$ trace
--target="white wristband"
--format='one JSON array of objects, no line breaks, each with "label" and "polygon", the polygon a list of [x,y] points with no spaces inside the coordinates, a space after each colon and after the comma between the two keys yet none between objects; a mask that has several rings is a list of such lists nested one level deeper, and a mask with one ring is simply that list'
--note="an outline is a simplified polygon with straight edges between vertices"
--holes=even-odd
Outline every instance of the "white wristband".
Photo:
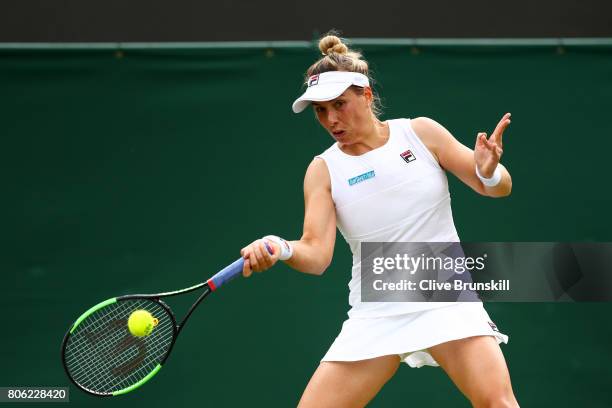
[{"label": "white wristband", "polygon": [[477,164],[475,167],[476,169],[476,174],[483,184],[488,187],[493,187],[499,184],[501,180],[502,177],[500,169],[498,165],[494,171],[493,175],[489,178],[484,178],[479,172]]},{"label": "white wristband", "polygon": [[273,235],[269,235],[262,238],[271,241],[279,245],[281,249],[281,252],[279,256],[279,260],[288,260],[293,254],[293,248],[291,244],[287,241],[277,236]]}]

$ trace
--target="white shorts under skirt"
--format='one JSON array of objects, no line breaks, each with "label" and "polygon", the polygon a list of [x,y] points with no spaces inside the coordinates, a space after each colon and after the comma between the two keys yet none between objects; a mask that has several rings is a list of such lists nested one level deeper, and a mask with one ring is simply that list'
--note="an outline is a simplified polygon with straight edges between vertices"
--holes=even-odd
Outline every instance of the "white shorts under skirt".
[{"label": "white shorts under skirt", "polygon": [[440,366],[426,350],[430,347],[450,341],[475,336],[486,335],[494,337],[498,343],[508,343],[508,336],[499,332],[480,302],[464,302],[428,310],[393,316],[374,318],[349,318],[343,324],[341,331],[328,351],[321,361],[355,361],[396,354],[400,356],[401,360],[412,367],[421,367],[425,365]]}]

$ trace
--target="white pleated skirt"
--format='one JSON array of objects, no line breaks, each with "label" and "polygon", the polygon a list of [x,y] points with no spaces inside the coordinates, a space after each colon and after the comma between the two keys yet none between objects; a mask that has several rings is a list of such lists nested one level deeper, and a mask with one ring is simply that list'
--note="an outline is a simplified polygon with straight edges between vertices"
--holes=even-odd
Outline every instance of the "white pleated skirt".
[{"label": "white pleated skirt", "polygon": [[499,331],[480,302],[464,302],[428,310],[393,316],[372,318],[349,318],[343,324],[341,331],[326,354],[321,361],[355,361],[396,354],[411,367],[440,366],[426,349],[430,347],[450,341],[469,337],[485,335],[493,336],[499,344],[508,342],[508,336]]}]

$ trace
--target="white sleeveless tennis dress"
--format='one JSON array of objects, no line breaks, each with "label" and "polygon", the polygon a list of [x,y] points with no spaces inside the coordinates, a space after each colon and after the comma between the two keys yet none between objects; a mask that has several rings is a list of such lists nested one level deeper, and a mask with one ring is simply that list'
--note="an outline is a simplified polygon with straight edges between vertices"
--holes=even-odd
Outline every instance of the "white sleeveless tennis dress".
[{"label": "white sleeveless tennis dress", "polygon": [[458,242],[459,238],[453,222],[447,178],[445,172],[411,127],[409,119],[387,120],[390,132],[388,141],[382,146],[358,156],[352,156],[342,152],[336,143],[317,157],[325,161],[330,175],[332,196],[336,210],[338,228],[351,249],[353,256],[352,278],[349,284],[349,318],[344,323],[342,329],[322,361],[354,361],[395,354],[411,366],[438,365],[426,349],[432,346],[453,340],[480,335],[494,336],[498,342],[507,343],[508,337],[498,331],[480,302],[361,302],[360,242]]}]

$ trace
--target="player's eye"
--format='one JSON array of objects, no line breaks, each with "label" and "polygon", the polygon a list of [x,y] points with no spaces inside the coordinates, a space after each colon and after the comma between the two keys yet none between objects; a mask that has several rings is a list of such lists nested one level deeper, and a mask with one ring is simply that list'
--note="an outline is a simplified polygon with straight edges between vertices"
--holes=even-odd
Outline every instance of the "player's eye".
[{"label": "player's eye", "polygon": [[315,112],[317,113],[321,113],[325,111],[325,108],[324,108],[320,106],[316,106],[315,108]]},{"label": "player's eye", "polygon": [[337,108],[341,108],[345,103],[345,101],[341,100],[337,100],[336,102],[335,100],[334,106]]}]

